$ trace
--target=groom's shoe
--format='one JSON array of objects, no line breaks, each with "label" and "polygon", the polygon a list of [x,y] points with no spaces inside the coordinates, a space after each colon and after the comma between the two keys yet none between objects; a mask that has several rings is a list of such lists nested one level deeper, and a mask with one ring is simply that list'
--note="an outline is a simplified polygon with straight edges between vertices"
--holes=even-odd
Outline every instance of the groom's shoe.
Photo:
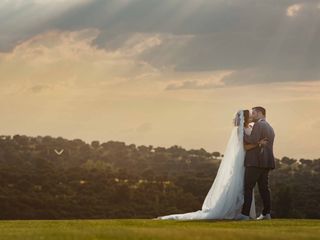
[{"label": "groom's shoe", "polygon": [[257,219],[258,220],[271,220],[271,215],[270,214],[266,214],[266,215],[261,214]]},{"label": "groom's shoe", "polygon": [[241,214],[235,219],[238,220],[250,220],[250,217],[246,215],[242,214]]}]

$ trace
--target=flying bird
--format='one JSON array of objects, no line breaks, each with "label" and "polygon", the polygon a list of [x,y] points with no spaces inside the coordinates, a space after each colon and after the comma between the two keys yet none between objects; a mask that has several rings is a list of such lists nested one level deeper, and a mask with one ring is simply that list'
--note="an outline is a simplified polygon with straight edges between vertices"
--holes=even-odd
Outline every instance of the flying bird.
[{"label": "flying bird", "polygon": [[64,149],[62,149],[59,151],[55,149],[54,150],[57,155],[61,155],[64,151]]}]

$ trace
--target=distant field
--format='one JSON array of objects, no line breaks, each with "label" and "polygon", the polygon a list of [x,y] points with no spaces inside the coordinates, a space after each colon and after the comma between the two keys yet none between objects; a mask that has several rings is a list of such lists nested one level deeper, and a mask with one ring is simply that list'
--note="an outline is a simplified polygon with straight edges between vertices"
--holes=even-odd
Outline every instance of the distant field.
[{"label": "distant field", "polygon": [[110,220],[23,220],[0,221],[0,240],[15,240],[19,239],[28,240],[43,240],[60,239],[67,240],[71,239],[78,240],[93,240],[108,239],[112,240],[139,239],[160,239],[167,240],[171,239],[196,240],[214,239],[218,240],[223,239],[235,239],[239,240],[262,239],[283,239],[287,240],[304,239],[308,240],[315,239],[320,239],[320,220],[300,220],[285,219],[257,222],[259,221],[189,221],[126,219],[112,219]]}]

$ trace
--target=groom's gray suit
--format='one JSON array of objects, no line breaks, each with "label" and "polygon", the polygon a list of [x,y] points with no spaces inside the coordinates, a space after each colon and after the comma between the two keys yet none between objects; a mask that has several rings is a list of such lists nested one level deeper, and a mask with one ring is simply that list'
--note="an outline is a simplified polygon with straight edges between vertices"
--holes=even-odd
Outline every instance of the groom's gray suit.
[{"label": "groom's gray suit", "polygon": [[245,159],[244,163],[246,167],[252,166],[254,167],[274,169],[275,167],[275,161],[273,151],[273,146],[275,135],[274,131],[270,124],[264,119],[261,119],[255,123],[252,130],[251,135],[244,134],[244,142],[251,144],[257,144],[261,139],[265,138],[269,139],[267,145],[262,148],[257,147],[250,150],[246,151]]},{"label": "groom's gray suit", "polygon": [[266,146],[257,147],[246,151],[245,159],[244,163],[246,168],[245,168],[244,191],[244,202],[242,210],[242,214],[249,216],[252,200],[252,196],[253,188],[257,182],[259,187],[259,192],[261,196],[263,202],[264,208],[262,214],[264,215],[269,214],[271,209],[270,196],[270,192],[268,180],[269,169],[270,170],[275,168],[275,161],[273,151],[273,146],[275,135],[274,131],[270,124],[264,119],[259,119],[254,125],[250,136],[244,133],[244,143],[254,144],[258,144],[259,141],[267,137],[268,142]]}]

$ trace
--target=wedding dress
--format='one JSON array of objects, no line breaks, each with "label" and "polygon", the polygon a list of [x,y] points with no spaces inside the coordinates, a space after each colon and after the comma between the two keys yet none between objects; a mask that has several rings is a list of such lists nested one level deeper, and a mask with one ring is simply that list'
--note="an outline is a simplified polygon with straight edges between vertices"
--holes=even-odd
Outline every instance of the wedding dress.
[{"label": "wedding dress", "polygon": [[[240,215],[244,199],[244,173],[245,169],[244,164],[245,150],[243,144],[243,134],[249,134],[251,133],[250,129],[244,129],[244,119],[243,110],[237,112],[233,120],[234,126],[227,144],[224,155],[222,159],[215,179],[209,191],[206,196],[202,206],[202,209],[198,211],[178,214],[172,214],[158,217],[154,219],[169,220],[180,220],[213,219],[235,219]],[[250,213],[250,218],[256,218],[254,193]]]}]

